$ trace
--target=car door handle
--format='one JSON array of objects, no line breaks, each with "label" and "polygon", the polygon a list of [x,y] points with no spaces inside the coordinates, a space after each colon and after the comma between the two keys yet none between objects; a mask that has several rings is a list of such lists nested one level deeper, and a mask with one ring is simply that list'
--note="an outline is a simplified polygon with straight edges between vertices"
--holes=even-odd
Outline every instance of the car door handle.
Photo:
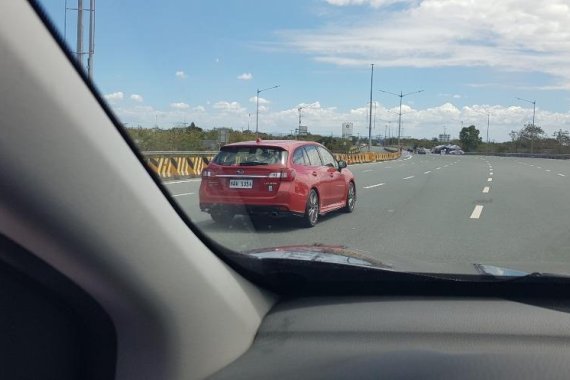
[{"label": "car door handle", "polygon": [[315,170],[314,172],[313,170],[312,175],[316,177],[318,174]]}]

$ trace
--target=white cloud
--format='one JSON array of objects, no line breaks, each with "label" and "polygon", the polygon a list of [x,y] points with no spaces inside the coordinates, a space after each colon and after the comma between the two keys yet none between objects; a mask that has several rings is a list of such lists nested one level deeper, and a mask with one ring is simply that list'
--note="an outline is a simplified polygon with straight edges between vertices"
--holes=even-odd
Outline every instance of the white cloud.
[{"label": "white cloud", "polygon": [[245,112],[245,108],[241,107],[240,103],[233,101],[234,102],[222,101],[217,101],[213,106],[214,109],[224,112],[238,113]]},{"label": "white cloud", "polygon": [[[375,61],[379,67],[487,67],[503,70],[546,73],[552,77],[552,83],[546,84],[570,89],[570,6],[567,0],[553,0],[537,3],[524,0],[454,0],[412,0],[403,2],[409,6],[373,9],[356,24],[350,16],[343,21],[307,30],[293,30],[281,32],[289,47],[309,53],[316,61],[338,65],[359,65],[364,67]],[[340,5],[367,5],[381,7],[396,2],[391,0],[328,0],[329,4]]]},{"label": "white cloud", "polygon": [[363,5],[368,5],[377,8],[399,3],[408,3],[415,2],[412,0],[326,0],[326,2],[332,5],[339,6]]},{"label": "white cloud", "polygon": [[[264,98],[260,97],[259,98],[259,104],[261,105],[265,105],[270,104],[270,101]],[[256,103],[257,99],[257,96],[254,96],[248,99],[252,103]]]},{"label": "white cloud", "polygon": [[138,102],[143,102],[143,97],[140,95],[136,94],[132,94],[130,97],[130,99],[135,101]]},{"label": "white cloud", "polygon": [[454,94],[453,97],[455,99],[460,99],[461,97],[462,96],[458,94]]},{"label": "white cloud", "polygon": [[237,77],[237,79],[242,80],[243,80],[247,81],[252,79],[253,77],[254,76],[250,73],[243,73]]},{"label": "white cloud", "polygon": [[180,70],[181,71],[176,71],[175,76],[178,78],[182,79],[186,79],[187,77],[187,76],[185,72]]},{"label": "white cloud", "polygon": [[104,95],[104,98],[110,102],[123,100],[124,96],[124,93],[120,91]]},{"label": "white cloud", "polygon": [[[443,132],[444,127],[456,139],[462,126],[474,124],[481,132],[481,136],[486,140],[487,118],[487,110],[490,114],[489,136],[491,140],[502,141],[510,141],[508,133],[512,130],[520,130],[524,124],[530,122],[532,115],[532,107],[493,105],[473,105],[458,107],[449,101],[434,107],[424,108],[415,108],[406,103],[402,107],[402,135],[430,139]],[[168,128],[179,124],[182,120],[191,121],[206,129],[225,126],[238,130],[246,129],[249,121],[251,129],[255,124],[255,112],[248,118],[248,110],[235,101],[220,101],[207,108],[201,106],[191,107],[184,103],[172,103],[182,105],[159,110],[150,106],[136,105],[127,107],[113,106],[114,110],[121,120],[129,125],[141,125],[145,127],[153,127],[157,121],[161,128]],[[305,107],[302,111],[302,123],[308,127],[311,133],[340,136],[342,122],[354,122],[355,134],[368,135],[368,116],[369,108],[366,104],[344,110],[315,101],[311,103],[302,103],[288,109],[273,111],[262,105],[260,109],[259,127],[262,132],[287,133],[298,126],[298,107]],[[387,107],[377,101],[376,108],[373,136],[383,135],[390,130],[393,137],[397,135],[398,121],[398,107]],[[557,129],[570,130],[570,112],[560,113],[545,111],[538,108],[536,114],[536,122],[550,137]]]},{"label": "white cloud", "polygon": [[170,107],[175,109],[182,110],[190,108],[190,105],[187,104],[182,102],[178,102],[176,103],[172,103],[171,102]]}]

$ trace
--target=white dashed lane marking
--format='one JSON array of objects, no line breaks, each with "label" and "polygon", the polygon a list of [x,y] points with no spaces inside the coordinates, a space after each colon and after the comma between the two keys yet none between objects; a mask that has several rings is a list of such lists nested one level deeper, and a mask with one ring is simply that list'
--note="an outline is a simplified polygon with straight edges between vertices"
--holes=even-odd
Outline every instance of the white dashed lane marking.
[{"label": "white dashed lane marking", "polygon": [[377,184],[363,187],[364,189],[368,189],[378,187],[384,185],[384,183],[379,183],[381,184]]},{"label": "white dashed lane marking", "polygon": [[488,187],[484,187],[482,191],[484,193],[489,193],[490,189],[490,187],[486,186]]},{"label": "white dashed lane marking", "polygon": [[559,173],[556,175],[563,177],[565,177],[565,175],[561,173]]},{"label": "white dashed lane marking", "polygon": [[489,179],[486,181],[491,182],[493,181],[493,178],[487,178]]},{"label": "white dashed lane marking", "polygon": [[403,178],[403,180],[406,180],[414,178],[416,176],[411,176]]},{"label": "white dashed lane marking", "polygon": [[428,174],[432,172],[431,171],[428,171],[424,172],[424,174]]},{"label": "white dashed lane marking", "polygon": [[171,196],[176,197],[191,195],[193,195],[196,193],[192,192],[188,192],[188,193],[175,194]]},{"label": "white dashed lane marking", "polygon": [[363,170],[363,173],[368,172],[370,172],[374,170],[372,169],[366,169],[368,170]]},{"label": "white dashed lane marking", "polygon": [[482,205],[476,205],[470,217],[470,219],[479,219],[480,217],[484,206]]},{"label": "white dashed lane marking", "polygon": [[192,179],[184,180],[175,181],[163,182],[164,185],[169,185],[183,183],[194,182],[198,182],[202,180],[199,178],[196,179]]}]

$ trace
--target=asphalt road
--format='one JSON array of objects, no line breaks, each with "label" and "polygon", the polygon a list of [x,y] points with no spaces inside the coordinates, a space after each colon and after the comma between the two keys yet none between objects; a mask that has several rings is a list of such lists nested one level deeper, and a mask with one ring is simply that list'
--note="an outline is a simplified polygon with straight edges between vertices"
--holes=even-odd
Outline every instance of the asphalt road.
[{"label": "asphalt road", "polygon": [[299,227],[296,219],[278,220],[260,228],[254,228],[247,217],[236,217],[229,227],[215,225],[208,214],[200,212],[198,205],[199,179],[165,182],[168,189],[197,226],[214,239],[237,251],[286,245],[319,243],[345,246],[363,251],[383,261],[423,268],[427,271],[446,271],[445,267],[452,268],[454,264],[477,263],[491,264],[532,271],[570,272],[570,162],[560,160],[467,156],[414,155],[394,161],[356,165],[348,167],[356,176],[358,201],[353,214],[335,213],[322,217],[316,227],[309,229]]}]

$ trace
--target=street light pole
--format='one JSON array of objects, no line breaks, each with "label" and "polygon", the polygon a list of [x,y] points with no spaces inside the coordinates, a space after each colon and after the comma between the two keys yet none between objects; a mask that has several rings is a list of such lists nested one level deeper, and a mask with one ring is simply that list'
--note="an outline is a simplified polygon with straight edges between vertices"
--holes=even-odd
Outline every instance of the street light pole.
[{"label": "street light pole", "polygon": [[256,98],[256,138],[258,134],[258,130],[259,112],[259,97],[260,91],[261,90],[257,89]]},{"label": "street light pole", "polygon": [[488,112],[487,114],[488,118],[487,133],[487,144],[489,144],[490,143],[489,138],[489,133],[490,117],[490,113]]},{"label": "street light pole", "polygon": [[401,91],[400,96],[399,112],[398,129],[398,147],[401,151],[401,141],[400,143],[401,135],[401,130],[402,112],[402,104],[403,96]]},{"label": "street light pole", "polygon": [[401,137],[401,132],[402,114],[401,109],[402,111],[402,105],[403,97],[423,92],[425,90],[420,90],[404,94],[403,94],[401,90],[400,94],[394,93],[387,91],[382,90],[378,90],[378,91],[396,96],[400,98],[399,109],[398,133],[398,148],[401,149],[400,143]]},{"label": "street light pole", "polygon": [[373,88],[373,80],[374,68],[374,64],[371,64],[371,71],[370,92],[370,97],[369,118],[369,127],[368,146],[368,150],[370,153],[371,149],[371,141],[372,121],[372,108]]},{"label": "street light pole", "polygon": [[258,135],[258,131],[259,111],[259,94],[262,92],[280,87],[280,85],[276,85],[274,86],[269,88],[261,89],[257,89],[256,96],[256,136]]},{"label": "street light pole", "polygon": [[[536,104],[536,100],[531,101],[529,100],[518,97],[516,97],[516,99],[533,104],[533,112],[532,125],[534,129],[535,123],[535,114]],[[533,152],[533,150],[534,136],[531,135],[531,155]]]}]

